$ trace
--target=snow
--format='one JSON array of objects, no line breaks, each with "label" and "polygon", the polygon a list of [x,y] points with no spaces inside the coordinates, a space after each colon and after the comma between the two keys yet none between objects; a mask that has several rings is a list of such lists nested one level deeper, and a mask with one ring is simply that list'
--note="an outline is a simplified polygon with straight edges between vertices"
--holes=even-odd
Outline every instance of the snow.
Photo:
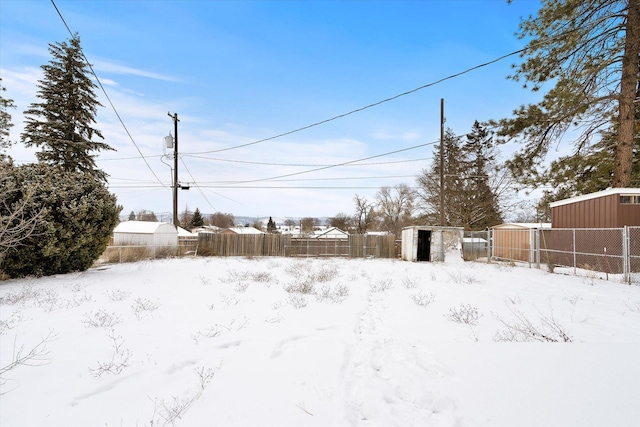
[{"label": "snow", "polygon": [[[196,258],[149,261],[103,267],[82,273],[43,278],[5,281],[0,286],[0,370],[3,379],[0,391],[0,425],[5,426],[354,426],[640,426],[640,288],[593,277],[576,277],[499,264],[466,263],[449,253],[445,263],[412,263],[394,260],[258,258]],[[526,342],[505,325],[516,325],[518,316],[558,339],[550,324],[571,337],[571,342]],[[36,348],[37,357],[2,373],[22,348],[21,356]],[[46,348],[36,346],[46,337]]]}]

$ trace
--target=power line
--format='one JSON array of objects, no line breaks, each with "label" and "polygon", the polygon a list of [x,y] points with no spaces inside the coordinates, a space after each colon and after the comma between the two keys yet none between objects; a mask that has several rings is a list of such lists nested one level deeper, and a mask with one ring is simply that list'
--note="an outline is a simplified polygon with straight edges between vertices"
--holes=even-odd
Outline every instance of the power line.
[{"label": "power line", "polygon": [[[196,187],[210,207],[215,211],[217,210],[212,204],[201,189],[200,190],[200,186],[196,186]],[[184,161],[182,157],[180,157],[180,161],[181,161],[184,167],[195,184],[196,181],[189,169]]]},{"label": "power line", "polygon": [[332,165],[324,166],[304,171],[297,172],[271,177],[259,179],[242,181],[241,183],[248,183],[266,181],[276,180],[276,179],[305,174],[327,169],[344,166],[356,163],[361,161],[368,160],[385,156],[411,150],[435,144],[439,141],[435,141],[401,149],[397,150],[350,161],[340,163]]},{"label": "power line", "polygon": [[511,56],[519,54],[526,49],[520,49],[489,61],[469,68],[458,73],[452,74],[440,79],[413,89],[373,103],[327,119],[323,120],[286,132],[273,136],[252,142],[238,145],[221,149],[200,152],[186,153],[191,155],[198,154],[207,154],[227,151],[254,145],[264,142],[276,139],[296,133],[334,121],[359,112],[363,111],[408,95],[443,82],[460,76],[500,61]]},{"label": "power line", "polygon": [[[150,171],[159,183],[163,186],[165,186],[150,166],[125,124],[106,91],[102,83],[95,72],[92,66],[81,47],[80,46],[80,51],[87,64],[97,81],[108,102],[126,133]],[[50,1],[73,39],[74,35],[54,1],[55,0]]]},{"label": "power line", "polygon": [[[264,162],[248,161],[244,160],[226,159],[217,158],[195,155],[184,154],[183,157],[190,157],[200,159],[242,164],[245,164],[271,166],[306,167],[319,167],[332,166],[327,164],[306,164],[286,163]],[[360,163],[351,165],[352,166],[364,166],[377,165],[390,164],[414,162],[428,160],[431,158],[425,157],[426,158],[409,159],[393,161],[383,162]],[[108,159],[112,161],[117,159]],[[122,159],[126,161],[126,158]]]}]

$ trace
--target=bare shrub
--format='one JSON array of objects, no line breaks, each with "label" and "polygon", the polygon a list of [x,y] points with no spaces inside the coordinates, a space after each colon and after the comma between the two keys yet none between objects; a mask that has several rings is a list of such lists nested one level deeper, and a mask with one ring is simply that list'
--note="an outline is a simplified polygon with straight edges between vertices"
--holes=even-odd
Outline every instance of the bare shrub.
[{"label": "bare shrub", "polygon": [[112,302],[119,302],[128,299],[131,294],[131,292],[127,290],[115,289],[106,292],[106,295],[108,299]]},{"label": "bare shrub", "polygon": [[27,283],[18,290],[14,292],[8,292],[1,296],[0,297],[0,305],[13,305],[24,304],[29,301],[35,300],[39,297],[41,293],[41,289],[37,288],[31,283]]},{"label": "bare shrub", "polygon": [[316,298],[318,302],[324,301],[328,301],[334,303],[342,303],[350,293],[348,287],[342,284],[339,284],[332,288],[329,284],[323,284],[320,288],[316,294]]},{"label": "bare shrub", "polygon": [[64,305],[67,308],[74,308],[86,303],[94,301],[92,296],[85,293],[81,294],[77,293],[74,293],[72,299],[68,300],[65,300]]},{"label": "bare shrub", "polygon": [[210,383],[215,374],[215,370],[209,367],[207,368],[200,366],[196,368],[195,367],[195,371],[198,376],[200,380],[200,387],[203,391]]},{"label": "bare shrub", "polygon": [[159,304],[156,300],[155,302],[145,298],[137,297],[132,305],[132,309],[138,320],[140,320],[148,315],[153,315],[153,312],[159,308]]},{"label": "bare shrub", "polygon": [[270,282],[275,281],[274,277],[270,272],[262,271],[260,272],[255,272],[250,275],[251,279],[255,282],[266,283]]},{"label": "bare shrub", "polygon": [[109,313],[102,309],[93,314],[93,312],[85,313],[82,322],[85,326],[90,327],[106,327],[111,328],[120,323],[121,323],[121,318],[115,312]]},{"label": "bare shrub", "polygon": [[640,313],[640,300],[635,300],[637,301],[623,301],[623,302],[627,308],[633,312],[637,312]]},{"label": "bare shrub", "polygon": [[478,279],[471,275],[459,270],[453,271],[448,271],[449,280],[454,283],[461,284],[468,284],[481,283]]},{"label": "bare shrub", "polygon": [[0,335],[4,335],[9,330],[13,328],[18,322],[22,320],[22,315],[20,311],[13,311],[10,316],[6,319],[0,319]]},{"label": "bare shrub", "polygon": [[408,289],[415,289],[419,283],[419,279],[416,277],[411,277],[408,273],[401,279],[401,283]]},{"label": "bare shrub", "polygon": [[285,285],[284,290],[289,293],[309,294],[313,294],[315,290],[315,282],[312,277],[306,276],[300,278],[296,281]]},{"label": "bare shrub", "polygon": [[226,276],[221,278],[220,277],[220,282],[225,283],[231,283],[236,282],[245,281],[250,279],[250,272],[246,271],[239,272],[239,271],[234,270],[230,270]]},{"label": "bare shrub", "polygon": [[376,293],[383,292],[392,288],[393,287],[393,283],[392,279],[388,278],[380,278],[369,284],[370,291]]},{"label": "bare shrub", "polygon": [[7,365],[0,367],[0,385],[4,385],[8,380],[5,375],[9,372],[22,366],[41,366],[49,363],[49,349],[47,348],[47,344],[55,339],[56,335],[50,330],[47,335],[43,338],[28,351],[25,351],[24,346],[18,348],[16,344],[17,336],[14,340],[11,362]]},{"label": "bare shrub", "polygon": [[411,299],[418,305],[424,307],[426,307],[435,301],[436,297],[436,295],[432,293],[419,292],[411,295],[410,296]]},{"label": "bare shrub", "polygon": [[458,308],[450,308],[450,312],[446,317],[450,320],[455,322],[462,323],[470,325],[476,325],[479,319],[482,315],[478,310],[478,308],[470,305],[461,304]]},{"label": "bare shrub", "polygon": [[522,303],[523,299],[518,295],[517,295],[513,297],[508,297],[506,301],[514,305]]},{"label": "bare shrub", "polygon": [[195,342],[197,345],[202,339],[209,338],[214,338],[220,335],[222,333],[221,332],[218,325],[213,326],[203,331],[199,331],[192,335],[192,338]]},{"label": "bare shrub", "polygon": [[291,294],[288,299],[289,303],[295,308],[302,308],[306,307],[308,302],[307,299],[304,295],[296,294]]},{"label": "bare shrub", "polygon": [[569,302],[572,306],[576,306],[577,302],[583,298],[578,294],[575,295],[563,298],[563,299]]},{"label": "bare shrub", "polygon": [[239,282],[235,284],[234,290],[237,292],[244,292],[248,289],[249,283],[250,282]]},{"label": "bare shrub", "polygon": [[46,288],[41,290],[38,294],[35,300],[35,304],[42,309],[47,312],[51,312],[60,307],[59,302],[59,295],[54,289],[50,288]]},{"label": "bare shrub", "polygon": [[238,304],[239,302],[238,298],[233,295],[229,295],[222,293],[220,295],[221,300],[228,306],[234,306]]},{"label": "bare shrub", "polygon": [[317,270],[313,270],[310,274],[316,282],[322,282],[320,283],[328,282],[334,279],[339,275],[339,271],[335,265],[331,264],[324,264]]},{"label": "bare shrub", "polygon": [[494,336],[494,341],[504,341],[527,342],[535,341],[544,342],[572,342],[572,338],[555,319],[552,312],[550,316],[542,316],[538,325],[533,324],[522,312],[508,307],[513,316],[512,320],[507,321],[498,316],[495,317],[505,326],[505,329],[496,332]]},{"label": "bare shrub", "polygon": [[110,328],[107,334],[111,341],[112,349],[112,355],[110,360],[106,361],[99,361],[95,368],[89,368],[90,372],[97,378],[106,373],[117,375],[121,373],[125,368],[131,365],[130,359],[132,355],[131,350],[123,348],[124,340],[121,335],[117,335],[114,328]]}]

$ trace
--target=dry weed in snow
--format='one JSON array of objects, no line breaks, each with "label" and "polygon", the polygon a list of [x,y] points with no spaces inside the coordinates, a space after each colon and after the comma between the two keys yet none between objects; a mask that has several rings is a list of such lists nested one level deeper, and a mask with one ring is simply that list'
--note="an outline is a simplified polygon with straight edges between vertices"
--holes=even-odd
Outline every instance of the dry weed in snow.
[{"label": "dry weed in snow", "polygon": [[410,297],[417,305],[424,307],[426,307],[435,301],[436,297],[435,293],[429,292],[431,293],[421,292],[416,292],[418,293],[411,294]]},{"label": "dry weed in snow", "polygon": [[479,318],[483,316],[478,310],[478,308],[470,305],[461,304],[458,308],[453,307],[449,309],[449,314],[445,316],[450,320],[455,322],[467,324],[472,325],[477,325]]},{"label": "dry weed in snow", "polygon": [[493,340],[498,341],[531,342],[533,341],[546,342],[573,342],[572,338],[562,325],[557,322],[552,311],[550,316],[542,315],[540,319],[540,323],[536,325],[522,312],[509,307],[509,310],[513,315],[512,319],[506,320],[496,315],[497,320],[505,326],[505,329],[496,332]]}]

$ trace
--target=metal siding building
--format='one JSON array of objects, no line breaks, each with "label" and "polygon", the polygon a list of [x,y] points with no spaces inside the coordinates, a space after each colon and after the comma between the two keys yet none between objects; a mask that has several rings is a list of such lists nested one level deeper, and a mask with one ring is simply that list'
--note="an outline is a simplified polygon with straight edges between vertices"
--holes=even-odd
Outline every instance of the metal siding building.
[{"label": "metal siding building", "polygon": [[627,226],[640,226],[640,188],[612,188],[602,191],[550,203],[552,218],[552,228],[617,228]]}]

